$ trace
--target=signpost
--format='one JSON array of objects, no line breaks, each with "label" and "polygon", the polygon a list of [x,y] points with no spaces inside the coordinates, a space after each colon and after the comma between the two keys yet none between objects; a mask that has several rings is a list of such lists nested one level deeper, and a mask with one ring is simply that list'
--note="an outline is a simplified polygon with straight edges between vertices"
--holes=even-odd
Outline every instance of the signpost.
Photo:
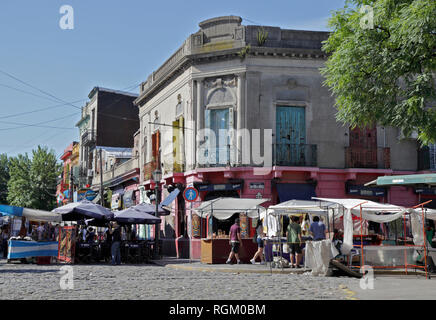
[{"label": "signpost", "polygon": [[197,200],[199,196],[199,192],[196,188],[192,187],[189,187],[184,190],[183,195],[185,201],[190,202],[190,210],[191,232],[190,251],[190,262],[192,259],[192,241],[193,237],[192,222],[192,204]]}]

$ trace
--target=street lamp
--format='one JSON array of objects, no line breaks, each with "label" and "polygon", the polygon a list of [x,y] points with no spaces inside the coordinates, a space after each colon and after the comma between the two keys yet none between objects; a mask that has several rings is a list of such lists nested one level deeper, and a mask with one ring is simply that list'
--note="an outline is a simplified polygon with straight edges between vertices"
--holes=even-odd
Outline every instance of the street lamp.
[{"label": "street lamp", "polygon": [[[162,178],[162,172],[158,169],[153,172],[153,177],[155,184],[155,203],[156,207],[155,216],[159,217],[158,209],[159,201],[158,193],[159,189],[159,184]],[[158,254],[159,238],[160,226],[159,222],[155,227],[155,250],[154,250],[156,255]]]}]

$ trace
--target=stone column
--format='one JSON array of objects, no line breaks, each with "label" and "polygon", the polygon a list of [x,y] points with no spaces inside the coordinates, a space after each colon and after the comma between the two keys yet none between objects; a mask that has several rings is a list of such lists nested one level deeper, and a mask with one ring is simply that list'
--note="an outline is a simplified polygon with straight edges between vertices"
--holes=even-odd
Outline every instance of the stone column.
[{"label": "stone column", "polygon": [[[197,91],[196,98],[197,98],[196,103],[196,133],[194,137],[195,140],[197,138],[195,137],[199,134],[200,130],[204,128],[204,109],[203,88],[203,78],[201,78],[196,80],[196,87]],[[196,142],[196,166],[198,166],[198,158],[199,142]]]},{"label": "stone column", "polygon": [[243,143],[241,134],[243,129],[247,129],[245,127],[245,87],[246,77],[245,73],[241,73],[237,75],[237,116],[236,114],[237,119],[236,132],[239,133],[236,137],[237,139],[236,143],[237,147],[237,164],[240,165],[242,164],[242,153]]}]

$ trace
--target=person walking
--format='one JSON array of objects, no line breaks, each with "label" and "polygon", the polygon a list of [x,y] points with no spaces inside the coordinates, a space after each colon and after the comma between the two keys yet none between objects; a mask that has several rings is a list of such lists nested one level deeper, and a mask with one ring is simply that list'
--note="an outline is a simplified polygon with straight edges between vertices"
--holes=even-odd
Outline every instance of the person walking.
[{"label": "person walking", "polygon": [[120,265],[121,263],[121,253],[120,249],[121,243],[121,227],[116,223],[118,222],[114,222],[114,228],[110,228],[109,231],[112,236],[111,252],[112,258],[112,265]]},{"label": "person walking", "polygon": [[[299,219],[296,215],[292,217],[292,222],[288,225],[286,235],[288,244],[291,250],[290,262],[292,268],[301,268],[300,264],[302,256],[301,244],[302,240],[301,235],[301,226],[299,223]],[[295,264],[292,262],[295,261]]]},{"label": "person walking", "polygon": [[263,237],[264,239],[265,235],[263,231],[263,225],[261,219],[259,219],[257,224],[256,231],[256,236],[255,234],[257,244],[258,246],[258,250],[250,261],[254,265],[256,260],[259,257],[261,261],[260,264],[265,264],[263,253],[264,243]]},{"label": "person walking", "polygon": [[314,242],[315,241],[320,241],[325,239],[326,237],[325,238],[326,227],[322,221],[321,222],[318,216],[314,216],[316,217],[313,217],[313,221],[311,225],[310,226],[310,233],[312,234]]},{"label": "person walking", "polygon": [[230,238],[229,243],[231,247],[231,250],[228,258],[226,262],[226,264],[231,264],[233,257],[236,257],[237,261],[237,265],[241,263],[239,256],[239,249],[242,244],[240,225],[239,227],[240,219],[236,217],[235,222],[231,227],[230,230]]},{"label": "person walking", "polygon": [[2,236],[2,242],[3,258],[5,258],[6,260],[8,253],[8,240],[10,236],[9,227],[7,226],[5,227],[3,227]]}]

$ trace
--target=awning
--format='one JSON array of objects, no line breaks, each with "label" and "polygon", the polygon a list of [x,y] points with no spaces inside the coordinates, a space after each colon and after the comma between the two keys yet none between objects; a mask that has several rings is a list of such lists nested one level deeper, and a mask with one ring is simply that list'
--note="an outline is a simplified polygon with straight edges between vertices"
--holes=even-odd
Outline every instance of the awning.
[{"label": "awning", "polygon": [[194,213],[204,218],[208,216],[212,215],[219,220],[225,220],[230,218],[233,214],[238,213],[246,213],[251,218],[255,218],[259,217],[259,213],[261,209],[260,204],[268,201],[271,199],[258,199],[236,198],[218,198],[216,199],[202,202],[198,208],[194,208]]},{"label": "awning", "polygon": [[99,204],[100,202],[101,197],[100,194],[96,194],[98,195],[91,201],[94,203]]},{"label": "awning", "polygon": [[283,214],[281,215],[295,214],[308,213],[323,216],[327,216],[329,207],[337,207],[337,204],[328,202],[313,201],[303,200],[288,200],[290,201],[283,202],[276,205],[271,206],[268,208],[272,214]]},{"label": "awning", "polygon": [[61,222],[62,218],[60,214],[55,213],[47,211],[41,210],[32,209],[20,207],[5,205],[0,205],[0,212],[5,215],[11,216],[24,217],[30,221],[53,222]]},{"label": "awning", "polygon": [[180,192],[181,191],[177,188],[171,192],[160,204],[160,205],[165,206],[169,206],[176,198]]},{"label": "awning", "polygon": [[315,190],[315,186],[311,184],[303,183],[277,183],[276,186],[280,201],[283,202],[294,199],[303,200],[310,200],[316,196]]},{"label": "awning", "polygon": [[415,174],[411,175],[405,175],[389,176],[385,176],[379,177],[375,180],[367,183],[365,186],[374,185],[380,186],[415,185],[427,185],[431,186],[432,185],[436,186],[436,174]]}]

